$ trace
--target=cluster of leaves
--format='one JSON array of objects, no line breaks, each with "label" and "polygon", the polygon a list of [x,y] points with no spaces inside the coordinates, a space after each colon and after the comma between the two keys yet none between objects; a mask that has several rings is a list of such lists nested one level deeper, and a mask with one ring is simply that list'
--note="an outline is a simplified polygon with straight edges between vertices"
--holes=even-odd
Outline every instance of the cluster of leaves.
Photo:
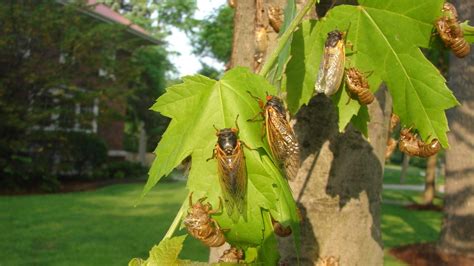
[{"label": "cluster of leaves", "polygon": [[[290,112],[294,114],[313,97],[315,80],[322,57],[327,33],[336,29],[346,31],[346,43],[352,47],[346,62],[346,67],[355,67],[364,72],[372,72],[369,81],[373,93],[379,88],[382,82],[386,84],[393,98],[394,112],[399,115],[404,126],[415,126],[423,139],[438,138],[444,147],[448,146],[446,135],[448,128],[445,110],[458,104],[436,68],[425,58],[420,49],[430,47],[434,22],[441,14],[442,0],[434,0],[415,2],[408,0],[360,0],[358,6],[341,5],[333,9],[323,18],[317,21],[306,21],[300,24],[297,31],[293,32],[299,19],[303,17],[300,12],[293,22],[286,21],[284,28],[288,29],[281,36],[276,52],[264,66],[262,75],[287,92],[287,102]],[[164,95],[158,99],[152,109],[172,119],[170,124],[155,152],[157,157],[149,173],[149,178],[144,190],[144,194],[188,156],[192,156],[192,167],[186,188],[200,196],[206,196],[215,207],[219,195],[217,169],[214,161],[206,162],[211,154],[216,141],[212,125],[219,128],[232,127],[235,116],[240,115],[240,138],[252,147],[257,147],[258,151],[245,150],[249,183],[247,203],[249,202],[248,219],[233,223],[225,213],[214,217],[222,227],[231,229],[226,235],[227,242],[245,249],[247,263],[254,259],[274,264],[278,257],[275,253],[275,242],[269,221],[270,215],[283,224],[292,226],[295,242],[298,242],[298,221],[295,204],[286,181],[270,158],[268,145],[260,139],[260,125],[242,122],[259,111],[258,107],[246,93],[247,89],[262,98],[267,93],[276,94],[276,88],[261,77],[244,68],[236,68],[227,72],[219,82],[198,75],[184,78],[183,83],[170,87]],[[350,121],[364,133],[369,119],[367,108],[356,101],[348,102],[349,97],[344,87],[332,98],[339,114],[339,127],[342,132]],[[286,11],[287,17],[294,17],[292,0]],[[179,212],[177,222],[182,218],[183,213]],[[183,202],[183,209],[187,209],[187,202]]]}]

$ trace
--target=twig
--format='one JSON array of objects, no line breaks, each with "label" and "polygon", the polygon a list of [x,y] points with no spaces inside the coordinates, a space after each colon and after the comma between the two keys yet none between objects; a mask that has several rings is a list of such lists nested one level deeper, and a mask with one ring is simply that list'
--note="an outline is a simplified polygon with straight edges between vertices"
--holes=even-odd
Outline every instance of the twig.
[{"label": "twig", "polygon": [[299,24],[308,11],[316,4],[316,0],[309,0],[306,4],[300,11],[298,14],[278,40],[278,43],[276,48],[269,57],[263,66],[259,74],[262,76],[266,77],[271,69],[275,63],[280,53],[289,39],[291,35],[296,29]]},{"label": "twig", "polygon": [[[182,217],[184,213],[184,208],[186,204],[184,201],[182,205],[169,228],[163,239],[170,238],[171,238],[176,231],[178,227]],[[189,198],[189,193],[188,196],[187,198]]]}]

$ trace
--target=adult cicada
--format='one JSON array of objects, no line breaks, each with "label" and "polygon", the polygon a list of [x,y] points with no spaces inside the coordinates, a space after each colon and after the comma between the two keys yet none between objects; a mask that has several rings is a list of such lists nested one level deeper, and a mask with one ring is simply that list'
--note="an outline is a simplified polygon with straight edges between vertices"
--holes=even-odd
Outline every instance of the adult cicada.
[{"label": "adult cicada", "polygon": [[189,197],[189,206],[188,213],[184,220],[184,223],[190,235],[201,241],[204,245],[211,247],[218,247],[223,245],[226,241],[224,236],[223,231],[218,224],[210,215],[220,212],[222,208],[222,204],[220,200],[219,206],[216,210],[212,210],[212,207],[209,202],[207,204],[203,204],[205,197],[200,199],[195,203],[193,205],[192,198],[192,192]]},{"label": "adult cicada", "polygon": [[[260,113],[264,120],[264,127],[266,131],[267,140],[274,158],[280,165],[280,166],[284,171],[286,176],[289,180],[293,180],[296,176],[300,165],[299,145],[295,135],[288,121],[287,112],[281,99],[272,95],[266,95],[266,104],[259,98],[253,95],[248,91],[251,96],[257,100],[259,105],[262,110]],[[250,119],[247,121],[255,121],[254,119]]]},{"label": "adult cicada", "polygon": [[243,146],[249,147],[245,143],[238,139],[238,134],[239,130],[237,122],[238,115],[235,122],[236,124],[236,128],[232,128],[216,129],[217,142],[213,151],[213,156],[207,160],[217,158],[218,174],[227,213],[234,221],[238,220],[239,214],[244,215],[245,217],[245,212],[247,184],[247,177],[245,159],[243,150]]},{"label": "adult cicada", "polygon": [[441,147],[439,142],[437,139],[433,139],[430,143],[426,143],[419,139],[418,139],[416,134],[411,133],[410,129],[405,128],[400,131],[400,137],[399,146],[399,150],[411,156],[425,157],[429,157],[435,154],[439,151]]},{"label": "adult cicada", "polygon": [[337,30],[329,32],[326,40],[324,50],[317,77],[315,88],[316,93],[323,93],[328,96],[335,94],[340,87],[344,72],[345,58],[345,45],[344,36],[345,34]]},{"label": "adult cicada", "polygon": [[350,96],[355,98],[362,104],[367,105],[373,102],[375,98],[370,89],[367,79],[358,69],[354,68],[350,68],[346,70],[346,81],[347,89],[349,92]]}]

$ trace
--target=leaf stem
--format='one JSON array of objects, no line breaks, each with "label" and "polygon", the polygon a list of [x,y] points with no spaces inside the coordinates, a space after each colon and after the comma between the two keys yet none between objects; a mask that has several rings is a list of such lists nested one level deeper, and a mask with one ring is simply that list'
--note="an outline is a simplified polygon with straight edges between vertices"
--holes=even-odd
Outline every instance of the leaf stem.
[{"label": "leaf stem", "polygon": [[[184,209],[186,204],[184,201],[182,205],[169,228],[163,239],[170,238],[171,238],[176,231],[178,227],[182,217],[184,213]],[[189,198],[189,193],[188,196],[186,199]]]},{"label": "leaf stem", "polygon": [[294,32],[301,21],[306,14],[315,4],[317,0],[309,0],[306,4],[300,11],[290,24],[286,30],[281,36],[278,40],[278,43],[276,48],[269,57],[266,61],[261,70],[259,74],[262,76],[266,77],[278,58],[278,56],[285,46],[293,32]]}]

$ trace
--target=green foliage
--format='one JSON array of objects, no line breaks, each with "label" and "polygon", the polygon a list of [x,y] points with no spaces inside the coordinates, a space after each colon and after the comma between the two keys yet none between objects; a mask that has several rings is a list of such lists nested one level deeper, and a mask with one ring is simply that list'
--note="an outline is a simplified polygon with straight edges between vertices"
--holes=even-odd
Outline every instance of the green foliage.
[{"label": "green foliage", "polygon": [[203,56],[210,56],[226,64],[230,59],[232,49],[233,27],[234,10],[227,5],[225,5],[216,10],[213,14],[201,21],[197,25],[197,31],[191,35],[193,42],[193,52],[198,55]]},{"label": "green foliage", "polygon": [[198,71],[198,75],[199,74],[212,79],[218,80],[222,73],[213,67],[203,62],[201,62],[202,68]]},{"label": "green foliage", "polygon": [[461,26],[463,30],[464,36],[464,37],[469,44],[473,44],[474,42],[474,27],[470,25],[469,26],[469,21],[464,21],[466,22],[461,23]]},{"label": "green foliage", "polygon": [[[429,47],[434,22],[441,12],[442,0],[433,0],[420,2],[404,1],[385,1],[365,0],[360,2],[361,6],[339,6],[333,9],[319,22],[306,22],[301,25],[301,29],[296,32],[292,46],[292,58],[287,67],[287,79],[288,103],[290,111],[294,113],[312,97],[318,67],[322,57],[324,41],[328,32],[336,29],[347,31],[347,43],[352,45],[353,54],[347,56],[346,67],[356,67],[365,72],[374,71],[369,80],[372,92],[377,90],[382,80],[386,83],[393,98],[394,112],[400,116],[402,124],[406,126],[414,126],[424,140],[438,138],[444,147],[448,146],[446,134],[448,127],[444,111],[449,108],[455,106],[457,102],[439,72],[422,54],[419,47]],[[347,105],[348,95],[343,88],[333,98],[339,113],[339,130],[343,130],[352,117],[358,114],[360,106],[357,101],[352,101]]]},{"label": "green foliage", "polygon": [[[296,206],[287,182],[269,157],[269,147],[261,138],[261,123],[245,122],[260,111],[257,103],[246,91],[250,91],[254,94],[264,98],[265,92],[274,93],[275,89],[260,76],[253,74],[245,68],[236,68],[227,72],[220,81],[212,80],[199,75],[183,78],[183,83],[168,88],[166,93],[158,99],[152,109],[172,119],[155,152],[157,156],[149,172],[149,178],[143,194],[147,193],[163,176],[169,174],[173,168],[188,156],[192,155],[192,166],[188,181],[188,189],[193,192],[196,198],[206,195],[213,206],[217,206],[218,198],[221,194],[217,172],[216,160],[206,161],[211,155],[216,142],[214,124],[217,128],[234,127],[235,118],[239,115],[240,139],[253,148],[260,148],[257,150],[249,150],[244,148],[246,159],[248,176],[247,209],[246,219],[240,219],[236,224],[225,213],[214,217],[222,227],[230,229],[226,234],[227,241],[232,244],[244,247],[261,245],[265,239],[262,232],[269,214],[284,225],[292,227],[293,235],[297,238],[299,234]],[[265,217],[262,216],[262,209],[269,210]]]},{"label": "green foliage", "polygon": [[106,4],[114,10],[124,15],[134,23],[144,28],[156,37],[163,38],[169,34],[170,26],[173,26],[188,31],[192,29],[196,22],[192,17],[197,7],[196,4],[196,0],[132,0],[128,1],[116,0],[100,0],[96,2]]},{"label": "green foliage", "polygon": [[187,235],[183,235],[168,239],[168,238],[163,239],[160,243],[152,248],[149,253],[149,258],[145,261],[141,259],[135,258],[130,261],[128,265],[131,266],[142,266],[175,265],[179,265],[178,255],[183,247],[183,243]]},{"label": "green foliage", "polygon": [[93,174],[95,178],[100,179],[119,179],[128,178],[126,179],[133,178],[141,178],[146,176],[147,170],[144,166],[137,162],[123,161],[112,161],[108,162],[101,167],[96,169]]}]

